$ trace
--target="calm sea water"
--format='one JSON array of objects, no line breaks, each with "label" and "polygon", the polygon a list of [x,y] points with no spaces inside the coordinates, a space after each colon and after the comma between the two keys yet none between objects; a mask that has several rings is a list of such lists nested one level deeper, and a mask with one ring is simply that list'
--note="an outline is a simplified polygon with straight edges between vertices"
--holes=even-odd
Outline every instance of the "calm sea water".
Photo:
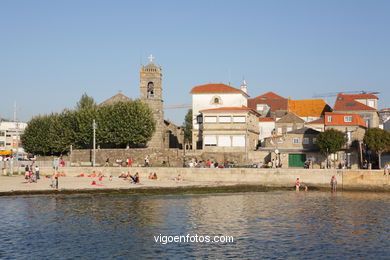
[{"label": "calm sea water", "polygon": [[[355,193],[339,192],[335,195],[328,192],[294,192],[282,191],[277,192],[194,195],[132,196],[66,196],[19,198],[0,198],[0,259],[178,259],[197,258],[224,259],[228,258],[259,259],[390,259],[390,194],[382,193]],[[155,241],[153,236],[166,235],[218,235],[233,236],[234,243],[169,243],[164,245]]]}]

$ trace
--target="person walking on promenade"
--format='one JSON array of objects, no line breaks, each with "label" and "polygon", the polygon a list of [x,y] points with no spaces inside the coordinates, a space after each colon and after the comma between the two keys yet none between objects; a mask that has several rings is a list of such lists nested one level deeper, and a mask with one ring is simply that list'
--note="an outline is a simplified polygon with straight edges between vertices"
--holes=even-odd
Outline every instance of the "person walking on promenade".
[{"label": "person walking on promenade", "polygon": [[103,167],[109,167],[109,157],[107,157],[105,163]]},{"label": "person walking on promenade", "polygon": [[331,190],[332,192],[336,192],[337,180],[335,176],[332,176],[330,183],[331,185]]},{"label": "person walking on promenade", "polygon": [[295,183],[296,191],[299,191],[300,186],[300,182],[299,178],[297,178]]},{"label": "person walking on promenade", "polygon": [[39,178],[40,180],[40,170],[38,165],[36,165],[35,168],[35,173],[37,181]]},{"label": "person walking on promenade", "polygon": [[149,157],[147,154],[144,159],[144,167],[149,167]]},{"label": "person walking on promenade", "polygon": [[390,169],[389,162],[386,162],[385,166],[384,167],[384,175],[389,175],[390,173]]}]

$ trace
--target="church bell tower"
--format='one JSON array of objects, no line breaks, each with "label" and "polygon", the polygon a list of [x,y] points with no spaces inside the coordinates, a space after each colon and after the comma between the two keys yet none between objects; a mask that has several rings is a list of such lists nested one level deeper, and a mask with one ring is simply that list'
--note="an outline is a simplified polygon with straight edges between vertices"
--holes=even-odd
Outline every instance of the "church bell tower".
[{"label": "church bell tower", "polygon": [[148,142],[147,147],[152,148],[163,148],[164,144],[164,128],[165,130],[164,123],[163,105],[162,94],[162,69],[160,65],[156,66],[153,61],[154,58],[151,54],[149,57],[149,63],[145,66],[141,64],[140,75],[140,97],[141,101],[149,105],[153,113],[154,117],[156,121],[156,129],[152,139]]}]

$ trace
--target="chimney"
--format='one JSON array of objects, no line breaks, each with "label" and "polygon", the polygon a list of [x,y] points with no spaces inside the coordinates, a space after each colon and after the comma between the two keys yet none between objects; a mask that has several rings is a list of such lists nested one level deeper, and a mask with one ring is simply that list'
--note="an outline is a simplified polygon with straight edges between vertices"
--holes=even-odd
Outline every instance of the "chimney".
[{"label": "chimney", "polygon": [[246,93],[247,93],[247,85],[245,80],[243,80],[243,83],[241,85],[241,90]]}]

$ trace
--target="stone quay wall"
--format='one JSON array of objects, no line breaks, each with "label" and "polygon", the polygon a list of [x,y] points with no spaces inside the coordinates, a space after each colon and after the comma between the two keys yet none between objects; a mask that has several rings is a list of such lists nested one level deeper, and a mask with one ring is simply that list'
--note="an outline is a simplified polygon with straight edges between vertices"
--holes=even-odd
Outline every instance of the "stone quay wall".
[{"label": "stone quay wall", "polygon": [[[140,166],[144,165],[144,160],[145,156],[149,157],[150,164],[153,166],[161,166],[165,163],[166,166],[174,166],[178,167],[183,165],[183,151],[178,149],[162,149],[144,148],[140,148],[136,149],[132,148],[133,149],[96,149],[96,166],[103,166],[108,157],[110,166],[116,166],[116,160],[118,159],[122,161],[122,165],[125,166],[127,158],[131,158],[134,166]],[[70,161],[72,162],[72,166],[87,166],[91,165],[93,153],[93,150],[85,149],[79,150],[73,150],[71,156],[69,156]]]},{"label": "stone quay wall", "polygon": [[[382,170],[350,170],[318,169],[272,169],[240,168],[191,168],[169,167],[68,167],[64,167],[59,169],[64,172],[69,176],[75,176],[82,173],[89,174],[94,170],[108,175],[118,176],[122,172],[130,172],[131,174],[140,173],[141,180],[148,178],[148,175],[155,172],[160,180],[172,180],[180,174],[184,180],[196,182],[213,182],[216,184],[233,184],[231,183],[260,185],[276,187],[294,187],[296,178],[300,178],[301,183],[310,187],[329,188],[331,176],[335,175],[338,182],[338,189],[359,190],[390,191],[390,176],[384,175]],[[50,168],[41,168],[41,174],[51,174],[54,170]]]}]

